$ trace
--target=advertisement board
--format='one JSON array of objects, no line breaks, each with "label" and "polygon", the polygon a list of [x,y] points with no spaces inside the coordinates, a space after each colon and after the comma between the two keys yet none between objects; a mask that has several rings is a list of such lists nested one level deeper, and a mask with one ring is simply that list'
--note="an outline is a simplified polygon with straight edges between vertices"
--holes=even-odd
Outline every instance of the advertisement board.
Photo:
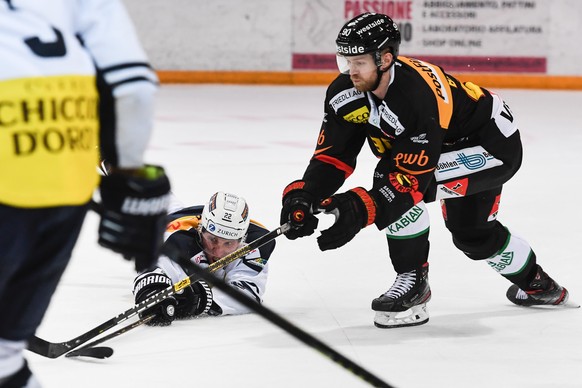
[{"label": "advertisement board", "polygon": [[518,73],[544,74],[548,72],[547,57],[550,33],[548,29],[551,1],[533,0],[529,1],[513,0],[468,1],[458,0],[432,1],[410,0],[397,1],[379,0],[330,0],[326,1],[294,0],[292,57],[292,70],[334,70],[336,66],[334,40],[342,25],[347,21],[364,12],[375,12],[388,14],[399,26],[403,38],[399,54],[437,63],[451,72]]}]

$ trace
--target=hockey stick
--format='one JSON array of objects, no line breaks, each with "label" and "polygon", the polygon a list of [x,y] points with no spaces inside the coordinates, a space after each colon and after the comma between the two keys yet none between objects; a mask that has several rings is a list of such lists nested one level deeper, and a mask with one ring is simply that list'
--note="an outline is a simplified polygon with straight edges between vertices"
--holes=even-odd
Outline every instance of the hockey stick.
[{"label": "hockey stick", "polygon": [[[27,349],[42,356],[50,358],[56,358],[80,346],[119,324],[159,303],[188,286],[197,278],[195,273],[190,276],[159,292],[120,314],[106,321],[92,329],[70,340],[58,343],[50,342],[36,336],[29,338]],[[224,266],[260,247],[286,232],[290,229],[290,224],[286,223],[233,252],[219,260],[211,264],[207,269],[211,271]],[[109,352],[102,349],[103,353]]]},{"label": "hockey stick", "polygon": [[374,387],[389,388],[394,388],[361,366],[336,351],[327,345],[288,321],[278,314],[240,292],[240,291],[229,285],[205,269],[194,264],[192,269],[196,275],[223,292],[241,304],[252,310],[305,344],[327,357],[332,361],[338,364]]},{"label": "hockey stick", "polygon": [[[112,333],[107,335],[81,347],[71,351],[65,354],[65,357],[78,357],[80,356],[96,358],[107,358],[113,356],[113,349],[106,347],[97,347],[95,346],[109,340],[145,324],[154,318],[156,314],[152,314],[142,318],[135,322],[115,331]],[[106,353],[103,349],[110,349]]]},{"label": "hockey stick", "polygon": [[[154,318],[156,314],[154,314],[141,318],[135,322],[127,325],[107,335],[81,347],[66,353],[65,356],[69,358],[82,356],[86,357],[101,358],[109,358],[113,353],[113,349],[106,347],[96,347],[96,345],[100,344],[136,328],[148,322]],[[230,262],[223,261],[223,259],[219,259],[210,266],[211,272],[215,272],[229,264]],[[103,349],[110,349],[107,352]]]}]

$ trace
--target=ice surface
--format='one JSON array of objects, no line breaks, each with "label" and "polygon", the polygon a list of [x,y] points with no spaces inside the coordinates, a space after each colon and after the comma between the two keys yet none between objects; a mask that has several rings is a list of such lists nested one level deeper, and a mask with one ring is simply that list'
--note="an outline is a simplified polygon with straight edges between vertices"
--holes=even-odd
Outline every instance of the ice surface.
[{"label": "ice surface", "polygon": [[[430,282],[434,296],[429,304],[430,322],[420,327],[383,330],[373,327],[370,302],[390,286],[394,278],[383,234],[374,227],[366,228],[344,248],[323,253],[318,250],[314,236],[294,241],[280,237],[270,263],[270,274],[265,305],[397,388],[483,388],[582,387],[582,309],[518,308],[504,298],[509,283],[482,262],[471,262],[453,246],[436,204],[429,204],[433,224],[431,229]],[[281,190],[290,181],[300,178],[315,146],[323,110],[324,87],[166,85],[161,87],[156,114],[156,131],[147,155],[148,162],[165,165],[172,180],[174,191],[186,204],[203,204],[215,190],[231,191],[245,197],[250,204],[251,216],[271,229],[278,226]],[[108,360],[58,358],[49,360],[27,352],[31,367],[45,387],[256,387],[364,387],[369,385],[257,315],[183,320],[165,328],[141,327],[109,342],[116,353]],[[524,165],[504,189],[499,219],[530,242],[546,272],[570,290],[572,299],[582,302],[582,255],[580,246],[582,210],[579,198],[581,190],[582,92],[498,90],[516,114],[525,147]],[[69,266],[37,335],[55,343],[71,339],[132,306],[131,284],[134,276],[130,263],[96,245],[97,216],[89,215]],[[342,189],[358,186],[370,187],[375,159],[364,147],[357,170]],[[330,219],[323,219],[322,226],[329,225]]]}]

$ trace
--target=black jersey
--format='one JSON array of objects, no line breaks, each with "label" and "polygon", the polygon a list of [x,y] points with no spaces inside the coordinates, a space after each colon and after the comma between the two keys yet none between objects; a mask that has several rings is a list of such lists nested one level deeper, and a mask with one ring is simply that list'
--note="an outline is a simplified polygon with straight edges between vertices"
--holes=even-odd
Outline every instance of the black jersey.
[{"label": "black jersey", "polygon": [[315,194],[318,199],[323,199],[333,194],[352,173],[356,165],[356,159],[365,141],[380,160],[374,176],[374,187],[371,192],[375,199],[386,204],[385,213],[375,222],[380,228],[385,226],[423,199],[424,194],[434,177],[434,173],[444,143],[452,143],[473,136],[491,120],[492,98],[488,91],[469,82],[463,83],[446,73],[438,66],[411,58],[399,57],[391,71],[391,79],[386,96],[382,101],[371,93],[356,90],[348,75],[340,74],[327,89],[325,104],[325,114],[315,151],[303,178],[306,183],[305,189]]}]

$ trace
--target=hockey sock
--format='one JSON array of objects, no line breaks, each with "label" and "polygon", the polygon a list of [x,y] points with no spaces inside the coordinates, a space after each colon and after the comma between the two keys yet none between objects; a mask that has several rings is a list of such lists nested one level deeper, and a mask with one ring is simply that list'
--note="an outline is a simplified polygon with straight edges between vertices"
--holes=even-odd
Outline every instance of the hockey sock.
[{"label": "hockey sock", "polygon": [[13,341],[2,339],[0,337],[0,380],[18,371],[24,364],[23,352],[26,346],[26,341]]},{"label": "hockey sock", "polygon": [[389,225],[385,230],[386,235],[388,239],[410,239],[428,232],[430,223],[429,215],[425,203],[421,201],[403,214],[400,219]]},{"label": "hockey sock", "polygon": [[525,279],[536,262],[536,258],[535,254],[528,243],[522,238],[514,234],[510,233],[503,247],[494,255],[485,261],[497,272],[519,286],[523,284],[527,284],[527,279]]},{"label": "hockey sock", "polygon": [[407,211],[396,221],[388,226],[385,230],[389,249],[389,253],[394,269],[398,273],[404,273],[421,267],[428,261],[429,243],[429,215],[424,202],[420,202]]}]

